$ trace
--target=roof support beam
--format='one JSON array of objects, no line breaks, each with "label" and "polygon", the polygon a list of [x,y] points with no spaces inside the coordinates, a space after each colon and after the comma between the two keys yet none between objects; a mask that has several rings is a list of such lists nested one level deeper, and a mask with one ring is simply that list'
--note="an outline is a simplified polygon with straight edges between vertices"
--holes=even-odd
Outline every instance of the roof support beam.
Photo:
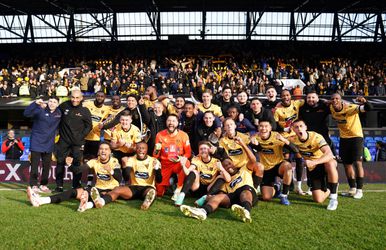
[{"label": "roof support beam", "polygon": [[111,41],[116,41],[117,39],[113,34],[107,27],[108,22],[111,20],[111,15],[114,15],[112,14],[107,14],[107,12],[105,17],[105,13],[102,13],[102,21],[98,19],[98,14],[90,14],[97,23],[99,27],[103,28],[108,34],[111,38]]},{"label": "roof support beam", "polygon": [[75,30],[74,19],[74,14],[72,14],[74,13],[70,14],[70,18],[69,23],[67,34],[67,42],[75,42],[76,40]]},{"label": "roof support beam", "polygon": [[291,13],[290,20],[290,29],[289,40],[294,41],[296,41],[296,31],[295,20],[295,16],[294,18],[295,14],[293,10]]},{"label": "roof support beam", "polygon": [[[264,13],[264,11],[260,12],[247,12],[247,16],[246,31],[246,39],[249,40],[250,40],[252,35],[261,19]],[[252,20],[253,21],[253,25],[251,28]]]},{"label": "roof support beam", "polygon": [[206,32],[206,11],[203,11],[202,14],[202,28],[200,34],[202,40],[205,40]]},{"label": "roof support beam", "polygon": [[382,14],[383,13],[378,13],[377,16],[376,26],[374,34],[374,42],[378,42],[376,41],[380,40],[384,43],[386,41],[385,36],[385,31],[383,23]]},{"label": "roof support beam", "polygon": [[[304,22],[302,22],[302,28],[297,31],[296,32],[296,36],[297,36],[304,30],[313,22],[323,13],[312,13],[312,17],[307,23],[303,23],[307,20],[306,19],[305,17]],[[303,15],[302,13],[298,13],[298,15]],[[307,13],[306,14],[307,16]]]},{"label": "roof support beam", "polygon": [[333,30],[332,37],[332,41],[336,41],[340,42],[342,41],[341,36],[341,32],[339,20],[338,13],[334,13],[333,24]]},{"label": "roof support beam", "polygon": [[150,22],[156,35],[156,39],[159,40],[160,40],[160,12],[149,12],[148,10],[147,14]]},{"label": "roof support beam", "polygon": [[112,33],[111,41],[118,41],[118,35],[117,20],[117,13],[114,12],[113,14],[112,29],[111,33]]},{"label": "roof support beam", "polygon": [[32,18],[31,14],[28,14],[25,29],[24,34],[23,43],[27,43],[29,39],[28,40],[28,35],[30,32],[30,40],[33,44],[35,42],[34,39],[34,35],[32,22]]}]

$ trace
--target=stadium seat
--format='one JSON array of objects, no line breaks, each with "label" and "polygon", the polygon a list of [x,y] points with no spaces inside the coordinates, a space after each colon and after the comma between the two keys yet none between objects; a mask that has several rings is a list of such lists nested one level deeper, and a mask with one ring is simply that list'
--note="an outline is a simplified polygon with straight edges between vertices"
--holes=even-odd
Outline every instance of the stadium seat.
[{"label": "stadium seat", "polygon": [[366,146],[370,149],[370,147],[375,147],[376,143],[375,145],[375,142],[369,142],[365,144],[367,145]]},{"label": "stadium seat", "polygon": [[384,139],[381,137],[374,137],[374,141],[382,141]]},{"label": "stadium seat", "polygon": [[365,137],[365,142],[368,141],[374,141],[374,138],[372,137]]}]

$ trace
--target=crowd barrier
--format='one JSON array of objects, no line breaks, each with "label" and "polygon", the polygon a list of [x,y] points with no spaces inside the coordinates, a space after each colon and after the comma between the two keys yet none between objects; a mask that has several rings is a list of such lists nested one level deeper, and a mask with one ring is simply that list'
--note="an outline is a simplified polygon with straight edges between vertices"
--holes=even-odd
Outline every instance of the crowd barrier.
[{"label": "crowd barrier", "polygon": [[[25,183],[29,181],[29,175],[30,163],[27,161],[0,161],[0,182],[16,182]],[[363,162],[365,174],[364,183],[386,183],[386,162]],[[339,183],[347,183],[347,180],[345,176],[343,164],[338,164],[339,176]],[[55,173],[56,165],[54,162],[49,172],[49,183],[55,183]],[[72,172],[66,166],[64,177],[64,182],[71,182],[72,178]],[[87,173],[83,173],[84,180],[85,181]],[[39,173],[41,173],[41,169],[39,166]]]}]

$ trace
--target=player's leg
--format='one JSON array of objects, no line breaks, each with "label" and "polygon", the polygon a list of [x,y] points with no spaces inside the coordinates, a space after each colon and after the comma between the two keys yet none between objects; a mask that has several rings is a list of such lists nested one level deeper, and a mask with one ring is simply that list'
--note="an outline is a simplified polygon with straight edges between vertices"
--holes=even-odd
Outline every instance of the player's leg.
[{"label": "player's leg", "polygon": [[207,215],[215,211],[220,205],[222,206],[229,207],[231,203],[229,198],[227,194],[218,194],[213,196],[212,196],[206,204],[201,208],[197,208],[189,206],[184,205],[180,206],[180,209],[182,213],[186,216],[198,219],[199,220],[205,220],[207,217]]},{"label": "player's leg", "polygon": [[192,171],[190,171],[190,172],[185,178],[181,191],[178,195],[176,200],[175,203],[176,206],[180,206],[182,205],[186,194],[189,190],[193,190],[193,191],[198,189],[200,185],[200,177],[198,171],[194,170]]},{"label": "player's leg", "polygon": [[363,138],[357,137],[359,138],[353,138],[354,149],[353,152],[353,159],[355,163],[356,169],[356,185],[357,189],[355,195],[352,197],[356,199],[361,199],[363,196],[363,190],[362,192],[363,186],[364,172],[362,160],[363,158]]},{"label": "player's leg", "polygon": [[278,169],[278,175],[283,177],[283,185],[282,194],[280,198],[280,203],[284,205],[290,205],[290,203],[288,200],[288,195],[291,182],[292,178],[292,164],[286,161],[281,162]]},{"label": "player's leg", "polygon": [[144,201],[141,206],[141,210],[148,210],[149,208],[153,203],[155,199],[156,195],[156,190],[152,187],[150,187],[145,189],[143,195],[144,193]]},{"label": "player's leg", "polygon": [[217,176],[213,182],[207,186],[207,190],[206,194],[205,194],[195,201],[194,204],[198,207],[202,207],[206,202],[208,198],[208,196],[211,196],[217,194],[221,189],[223,185],[224,183],[225,185],[225,178],[222,173],[221,174]]},{"label": "player's leg", "polygon": [[59,192],[63,192],[63,183],[65,166],[65,162],[66,158],[69,154],[70,150],[70,146],[62,140],[59,140],[59,141],[56,148],[57,152],[56,151],[57,165],[55,171],[56,183],[56,187],[55,191]]},{"label": "player's leg", "polygon": [[234,193],[240,193],[238,196],[239,202],[236,203],[238,204],[233,204],[231,208],[232,212],[233,212],[245,222],[247,223],[251,223],[252,221],[250,214],[252,207],[257,201],[257,196],[255,190],[251,189],[253,188],[249,186],[244,186],[240,188]]},{"label": "player's leg", "polygon": [[73,173],[73,178],[72,187],[75,188],[80,188],[81,186],[82,170],[80,166],[81,166],[81,162],[83,154],[83,151],[82,151],[80,146],[74,145],[73,145],[71,149],[72,153],[73,161],[71,168],[71,170]]},{"label": "player's leg", "polygon": [[295,193],[299,194],[300,195],[305,195],[305,193],[302,189],[302,179],[304,167],[305,167],[303,158],[301,156],[298,152],[295,156],[295,161],[296,165],[295,169],[296,179]]},{"label": "player's leg", "polygon": [[253,167],[252,174],[253,184],[255,189],[257,189],[260,185],[262,181],[264,172],[264,166],[260,163],[256,162],[251,166]]},{"label": "player's leg", "polygon": [[100,194],[97,188],[93,187],[91,190],[91,197],[94,203],[97,208],[101,208],[107,204],[112,202],[120,198],[127,200],[131,199],[133,196],[133,191],[131,187],[125,186],[120,186],[116,187],[112,190],[104,195],[100,195]]},{"label": "player's leg", "polygon": [[28,185],[27,191],[27,195],[29,200],[34,207],[37,207],[41,205],[49,204],[54,203],[59,203],[73,199],[80,199],[82,194],[84,190],[82,189],[71,189],[51,196],[45,197],[40,197],[40,195],[29,186]]},{"label": "player's leg", "polygon": [[275,195],[275,191],[274,186],[276,176],[274,167],[268,170],[265,170],[263,176],[262,180],[261,189],[262,200],[266,201],[270,201],[273,197]]},{"label": "player's leg", "polygon": [[356,193],[356,182],[355,171],[353,167],[353,164],[354,160],[352,156],[353,156],[353,152],[354,148],[352,144],[353,144],[353,141],[349,138],[341,138],[340,141],[340,149],[339,154],[342,161],[344,165],[346,175],[349,186],[349,190],[347,194],[347,195],[352,196]]},{"label": "player's leg", "polygon": [[31,151],[30,168],[30,178],[29,183],[31,187],[37,191],[38,189],[38,175],[39,175],[38,171],[38,167],[41,155],[41,153],[39,152]]},{"label": "player's leg", "polygon": [[173,165],[172,169],[173,173],[177,175],[177,187],[171,199],[175,201],[180,193],[184,183],[186,177],[184,172],[180,163],[177,163]]},{"label": "player's leg", "polygon": [[330,190],[326,188],[324,179],[326,178],[325,166],[324,164],[322,165],[318,165],[311,171],[309,171],[309,175],[311,182],[311,187],[313,200],[317,203],[323,203],[330,194]]},{"label": "player's leg", "polygon": [[324,169],[327,176],[328,182],[327,186],[331,193],[330,196],[330,203],[332,205],[327,208],[330,210],[336,210],[336,208],[338,204],[337,200],[338,198],[337,194],[338,184],[338,177],[337,164],[336,160],[330,160],[330,161],[324,164]]},{"label": "player's leg", "polygon": [[162,181],[160,183],[156,183],[156,188],[158,198],[163,196],[165,192],[167,187],[170,186],[170,181],[169,181],[172,174],[172,169],[170,166],[162,164],[161,173],[162,177]]},{"label": "player's leg", "polygon": [[49,172],[51,168],[51,165],[52,153],[41,153],[42,163],[42,173],[41,177],[40,186],[39,188],[41,192],[48,193],[52,192],[51,191],[47,186],[48,182]]}]

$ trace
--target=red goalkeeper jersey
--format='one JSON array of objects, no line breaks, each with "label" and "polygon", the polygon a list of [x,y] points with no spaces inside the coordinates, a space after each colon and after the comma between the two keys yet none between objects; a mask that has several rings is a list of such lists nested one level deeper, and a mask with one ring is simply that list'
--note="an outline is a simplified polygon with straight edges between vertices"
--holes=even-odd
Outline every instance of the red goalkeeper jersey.
[{"label": "red goalkeeper jersey", "polygon": [[188,135],[184,132],[179,129],[177,135],[172,135],[168,133],[167,129],[163,130],[156,134],[155,144],[161,144],[161,150],[157,150],[157,145],[154,151],[153,156],[157,158],[161,161],[161,164],[177,163],[180,156],[184,156],[189,159],[191,155],[191,149]]}]

